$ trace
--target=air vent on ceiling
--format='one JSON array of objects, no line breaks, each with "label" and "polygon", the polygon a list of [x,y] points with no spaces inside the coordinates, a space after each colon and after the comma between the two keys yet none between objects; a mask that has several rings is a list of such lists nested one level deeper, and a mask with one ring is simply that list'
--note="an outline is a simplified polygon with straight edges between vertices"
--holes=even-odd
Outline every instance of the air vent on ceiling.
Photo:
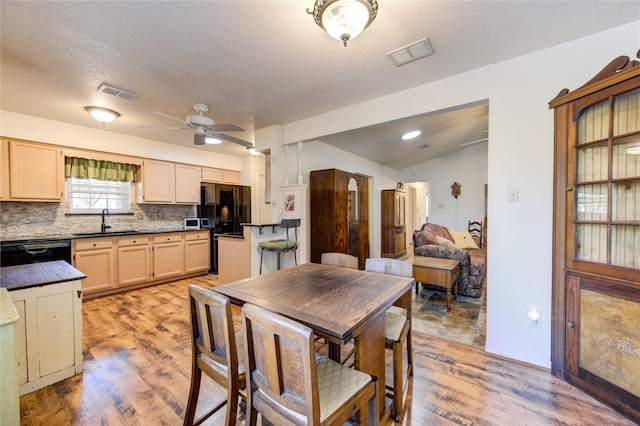
[{"label": "air vent on ceiling", "polygon": [[106,93],[107,94],[125,99],[130,100],[137,100],[140,96],[136,94],[129,92],[110,86],[104,84],[99,87],[98,92]]},{"label": "air vent on ceiling", "polygon": [[419,150],[421,150],[425,149],[429,147],[429,145],[425,143],[426,144],[420,145],[417,147]]},{"label": "air vent on ceiling", "polygon": [[387,54],[397,67],[408,63],[431,55],[435,53],[429,39],[427,38],[388,53]]}]

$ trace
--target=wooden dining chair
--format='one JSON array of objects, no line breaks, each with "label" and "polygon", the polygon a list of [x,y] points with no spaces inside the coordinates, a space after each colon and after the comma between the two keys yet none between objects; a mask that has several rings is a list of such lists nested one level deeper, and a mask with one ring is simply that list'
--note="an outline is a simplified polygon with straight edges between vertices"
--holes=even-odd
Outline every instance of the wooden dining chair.
[{"label": "wooden dining chair", "polygon": [[352,269],[358,269],[358,258],[354,256],[348,254],[342,253],[323,253],[321,256],[321,264],[331,265],[341,267]]},{"label": "wooden dining chair", "polygon": [[[244,356],[244,339],[241,332],[234,334],[230,302],[226,297],[207,289],[192,284],[188,287],[192,337],[192,370],[190,391],[183,424],[187,426],[198,425],[218,411],[226,404],[227,408],[225,425],[236,425],[237,410],[239,397],[245,397],[240,390],[245,388],[246,382]],[[196,420],[195,415],[201,381],[202,372],[227,390],[227,399],[219,404]]]},{"label": "wooden dining chair", "polygon": [[314,352],[313,334],[310,328],[285,317],[252,304],[245,304],[242,309],[247,367],[247,425],[256,425],[258,412],[265,419],[275,425],[342,425],[358,412],[357,424],[377,425],[379,420],[376,411],[376,379],[370,375],[343,366]]},{"label": "wooden dining chair", "polygon": [[[411,318],[410,311],[393,305],[385,314],[385,347],[393,352],[393,386],[385,386],[388,391],[387,397],[392,398],[392,416],[396,422],[401,422],[406,408],[405,402],[409,381],[409,377],[413,375],[413,358],[411,328]],[[365,271],[375,272],[406,277],[413,277],[413,264],[399,260],[388,258],[367,258],[365,265]],[[403,349],[406,345],[406,366],[403,356]]]}]

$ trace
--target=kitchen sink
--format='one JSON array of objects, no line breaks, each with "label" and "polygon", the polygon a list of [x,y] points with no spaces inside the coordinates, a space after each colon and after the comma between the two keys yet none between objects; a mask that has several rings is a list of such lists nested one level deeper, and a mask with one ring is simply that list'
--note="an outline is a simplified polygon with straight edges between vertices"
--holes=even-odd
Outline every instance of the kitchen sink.
[{"label": "kitchen sink", "polygon": [[86,237],[91,236],[114,236],[123,235],[138,234],[141,232],[137,230],[123,230],[119,231],[117,230],[113,230],[115,231],[110,231],[102,233],[102,232],[77,233],[73,234],[75,236],[82,236]]}]

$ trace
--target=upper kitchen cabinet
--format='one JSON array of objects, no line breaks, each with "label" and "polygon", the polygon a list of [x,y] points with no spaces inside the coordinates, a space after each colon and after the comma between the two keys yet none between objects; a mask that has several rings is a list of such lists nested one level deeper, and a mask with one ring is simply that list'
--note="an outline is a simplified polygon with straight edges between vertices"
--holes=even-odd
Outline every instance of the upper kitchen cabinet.
[{"label": "upper kitchen cabinet", "polygon": [[240,184],[240,171],[222,170],[222,177],[223,183],[232,184]]},{"label": "upper kitchen cabinet", "polygon": [[[6,200],[27,201],[60,202],[64,197],[64,159],[62,151],[59,147],[22,141],[7,141],[3,140],[2,145],[3,158],[2,165],[2,198]],[[8,163],[4,158],[8,154]],[[8,183],[5,181],[8,175]],[[5,190],[8,186],[8,194]]]},{"label": "upper kitchen cabinet", "polygon": [[199,204],[200,200],[200,168],[195,166],[190,166],[182,164],[175,164],[175,202],[181,204]]},{"label": "upper kitchen cabinet", "polygon": [[208,168],[201,168],[201,181],[204,182],[216,183],[235,184],[240,184],[240,172],[238,171],[218,169]]},{"label": "upper kitchen cabinet", "polygon": [[0,163],[0,199],[4,200],[4,199],[8,198],[9,194],[9,141],[4,139],[0,139],[1,145],[2,155]]},{"label": "upper kitchen cabinet", "polygon": [[175,184],[175,168],[173,163],[154,160],[144,160],[142,167],[142,203],[164,203],[169,204],[174,202]]},{"label": "upper kitchen cabinet", "polygon": [[222,183],[222,170],[220,169],[202,168],[201,171],[201,182]]},{"label": "upper kitchen cabinet", "polygon": [[145,203],[170,204],[199,204],[200,200],[200,182],[201,174],[200,167],[148,159],[143,161],[141,169],[142,193],[140,202]]}]

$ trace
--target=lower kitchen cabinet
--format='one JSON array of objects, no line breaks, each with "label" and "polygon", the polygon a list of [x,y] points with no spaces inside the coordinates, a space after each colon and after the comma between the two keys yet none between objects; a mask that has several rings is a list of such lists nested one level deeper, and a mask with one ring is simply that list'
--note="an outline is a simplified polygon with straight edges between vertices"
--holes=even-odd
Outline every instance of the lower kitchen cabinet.
[{"label": "lower kitchen cabinet", "polygon": [[124,286],[147,282],[152,279],[151,268],[151,249],[149,236],[136,236],[134,237],[120,237],[118,240],[118,286]]},{"label": "lower kitchen cabinet", "polygon": [[154,237],[153,251],[154,279],[160,279],[182,275],[184,270],[183,263],[183,236],[179,233],[173,233],[171,234],[161,234]]},{"label": "lower kitchen cabinet", "polygon": [[209,230],[177,232],[155,234],[143,234],[108,237],[109,236],[73,240],[73,266],[87,276],[82,285],[82,293],[86,299],[110,294],[129,289],[138,288],[187,276],[201,275],[208,272],[210,255]]},{"label": "lower kitchen cabinet", "polygon": [[17,329],[18,355],[19,361],[18,370],[19,392],[20,396],[42,388],[82,372],[82,304],[81,281],[76,280],[66,282],[11,291],[9,295],[18,313]]},{"label": "lower kitchen cabinet", "polygon": [[100,237],[97,238],[74,240],[73,245],[73,266],[77,269],[84,273],[87,277],[82,283],[82,292],[89,294],[95,292],[108,290],[117,287],[116,262],[116,249],[115,238],[111,237]]},{"label": "lower kitchen cabinet", "polygon": [[185,273],[205,272],[208,271],[210,267],[209,262],[210,262],[209,231],[187,233],[185,236],[184,250],[185,254]]}]

